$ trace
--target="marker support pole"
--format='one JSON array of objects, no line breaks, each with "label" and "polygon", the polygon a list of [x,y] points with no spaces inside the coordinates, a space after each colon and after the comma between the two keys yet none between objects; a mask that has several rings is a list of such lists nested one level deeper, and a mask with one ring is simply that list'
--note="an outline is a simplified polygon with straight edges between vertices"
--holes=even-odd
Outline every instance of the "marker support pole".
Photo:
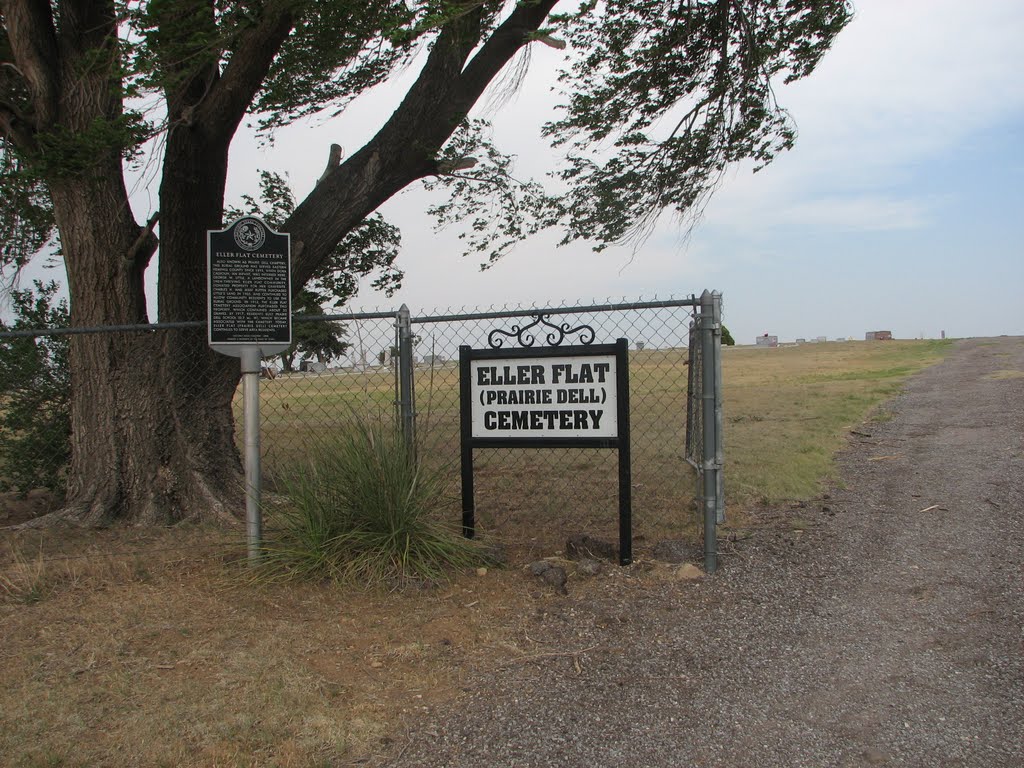
[{"label": "marker support pole", "polygon": [[259,401],[259,384],[261,369],[260,348],[255,346],[244,348],[241,358],[241,368],[243,380],[244,434],[246,502],[246,522],[248,557],[250,564],[256,564],[260,559],[262,543],[261,472]]}]

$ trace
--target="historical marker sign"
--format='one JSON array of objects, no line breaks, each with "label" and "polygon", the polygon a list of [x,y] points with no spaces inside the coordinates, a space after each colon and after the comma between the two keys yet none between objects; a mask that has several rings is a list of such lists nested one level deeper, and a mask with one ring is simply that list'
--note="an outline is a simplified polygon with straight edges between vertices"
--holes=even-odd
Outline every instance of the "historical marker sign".
[{"label": "historical marker sign", "polygon": [[284,352],[292,343],[290,285],[291,279],[289,235],[272,231],[259,217],[247,216],[237,220],[225,230],[208,230],[207,297],[208,342],[216,352],[239,358],[244,381],[243,398],[245,433],[246,511],[249,560],[254,563],[260,558],[262,544],[261,480],[259,426],[259,380],[262,357]]},{"label": "historical marker sign", "polygon": [[244,347],[259,347],[262,356],[285,350],[292,343],[290,284],[290,239],[288,234],[274,232],[260,218],[249,216],[239,219],[223,231],[208,230],[208,315],[209,343],[217,351],[239,357]]}]

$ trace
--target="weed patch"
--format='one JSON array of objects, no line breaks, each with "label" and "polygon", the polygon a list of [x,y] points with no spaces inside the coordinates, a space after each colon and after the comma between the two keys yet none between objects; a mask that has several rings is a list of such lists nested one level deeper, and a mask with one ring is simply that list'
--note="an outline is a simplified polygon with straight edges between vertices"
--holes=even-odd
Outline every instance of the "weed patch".
[{"label": "weed patch", "polygon": [[437,520],[448,482],[442,469],[426,467],[413,461],[405,442],[394,429],[355,418],[327,444],[317,446],[305,460],[280,476],[275,484],[287,500],[275,516],[276,531],[271,535],[263,553],[262,577],[275,580],[295,578],[328,579],[367,584],[401,586],[411,581],[445,579],[451,570],[480,564],[485,559],[481,548]]}]

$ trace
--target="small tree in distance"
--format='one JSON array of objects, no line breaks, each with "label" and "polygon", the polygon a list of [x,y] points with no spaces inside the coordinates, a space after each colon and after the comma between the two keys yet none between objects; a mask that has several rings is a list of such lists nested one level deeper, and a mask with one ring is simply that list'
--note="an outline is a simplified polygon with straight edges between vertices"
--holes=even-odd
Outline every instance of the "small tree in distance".
[{"label": "small tree in distance", "polygon": [[[313,357],[320,363],[327,364],[333,360],[344,355],[350,346],[345,340],[346,331],[344,325],[335,321],[305,321],[300,318],[293,323],[293,343],[280,357],[283,370],[287,372],[294,371],[295,358],[299,355]],[[313,316],[323,314],[323,309],[318,303],[316,295],[310,291],[304,290],[293,303],[293,309],[300,314]]]}]

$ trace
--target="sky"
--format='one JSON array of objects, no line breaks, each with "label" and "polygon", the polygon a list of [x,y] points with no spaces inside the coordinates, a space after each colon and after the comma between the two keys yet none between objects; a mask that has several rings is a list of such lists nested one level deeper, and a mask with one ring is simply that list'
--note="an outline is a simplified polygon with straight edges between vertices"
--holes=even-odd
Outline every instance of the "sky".
[{"label": "sky", "polygon": [[[585,243],[556,248],[557,234],[546,233],[521,244],[493,268],[481,272],[479,256],[464,257],[456,231],[436,232],[424,209],[436,200],[416,185],[387,202],[381,212],[404,231],[399,263],[406,275],[403,288],[391,298],[364,288],[352,303],[352,309],[385,309],[406,303],[414,313],[535,304],[687,297],[709,288],[723,292],[725,323],[741,345],[767,332],[785,341],[820,336],[862,338],[867,330],[890,330],[900,339],[1024,334],[1024,85],[1024,3],[1015,0],[854,0],[856,15],[811,77],[777,89],[778,102],[790,111],[800,132],[795,148],[755,175],[747,165],[730,169],[689,238],[669,215],[643,244],[593,253]],[[254,190],[260,168],[287,174],[298,197],[304,196],[322,173],[332,141],[351,154],[379,127],[403,93],[400,81],[360,99],[339,118],[289,127],[277,133],[273,146],[263,148],[251,135],[238,135],[232,150],[228,202]],[[534,43],[528,75],[519,94],[502,107],[484,100],[475,113],[492,119],[497,147],[517,157],[515,172],[519,178],[539,177],[558,166],[559,158],[539,136],[540,126],[553,117],[561,96],[552,90],[562,53]],[[153,180],[135,191],[136,217],[143,221],[155,206]]]}]

